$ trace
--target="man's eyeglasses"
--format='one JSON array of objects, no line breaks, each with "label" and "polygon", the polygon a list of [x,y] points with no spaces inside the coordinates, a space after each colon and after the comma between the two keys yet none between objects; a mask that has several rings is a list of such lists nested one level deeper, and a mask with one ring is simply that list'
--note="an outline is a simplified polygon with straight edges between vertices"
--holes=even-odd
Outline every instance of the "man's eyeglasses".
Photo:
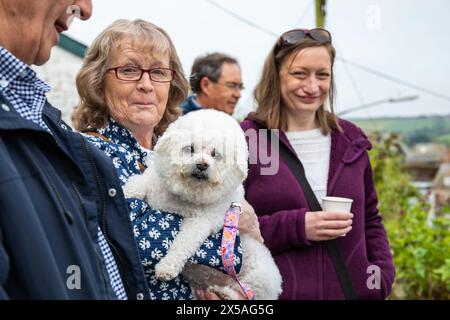
[{"label": "man's eyeglasses", "polygon": [[245,89],[244,85],[242,83],[230,82],[229,82],[222,83],[217,83],[217,84],[223,85],[229,89],[234,91],[238,90],[241,91]]},{"label": "man's eyeglasses", "polygon": [[144,73],[148,73],[152,81],[163,83],[167,83],[172,81],[175,75],[176,71],[169,68],[160,68],[142,69],[137,67],[131,66],[123,66],[107,69],[107,71],[115,71],[116,78],[123,81],[140,81]]},{"label": "man's eyeglasses", "polygon": [[324,29],[320,28],[310,29],[312,30],[304,29],[297,29],[291,30],[286,32],[281,36],[277,45],[277,50],[288,45],[295,44],[304,39],[308,37],[321,43],[331,43],[332,38],[330,32]]}]

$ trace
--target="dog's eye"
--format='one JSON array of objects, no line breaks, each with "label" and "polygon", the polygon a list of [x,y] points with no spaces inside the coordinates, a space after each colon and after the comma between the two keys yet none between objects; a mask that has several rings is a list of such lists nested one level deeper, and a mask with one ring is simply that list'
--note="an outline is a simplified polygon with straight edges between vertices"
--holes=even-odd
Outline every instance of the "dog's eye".
[{"label": "dog's eye", "polygon": [[194,145],[191,145],[183,147],[182,151],[185,153],[193,154],[195,150],[194,147]]},{"label": "dog's eye", "polygon": [[211,153],[211,156],[217,160],[218,160],[222,159],[222,155],[219,153],[214,149],[213,149]]}]

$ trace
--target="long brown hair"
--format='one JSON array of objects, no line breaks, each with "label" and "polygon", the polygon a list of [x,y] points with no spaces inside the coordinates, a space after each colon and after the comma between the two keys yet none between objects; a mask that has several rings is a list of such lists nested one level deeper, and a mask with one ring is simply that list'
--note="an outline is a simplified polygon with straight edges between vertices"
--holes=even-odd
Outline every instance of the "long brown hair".
[{"label": "long brown hair", "polygon": [[128,21],[130,20],[121,19],[116,21],[104,30],[94,41],[92,45],[87,52],[82,68],[77,76],[76,83],[80,99],[80,103],[76,108],[72,118],[75,128],[80,131],[103,128],[106,124],[109,116],[109,111],[103,95],[105,73],[113,51],[122,41],[129,38],[130,36],[151,42],[153,46],[153,51],[161,53],[168,53],[170,62],[170,68],[174,69],[176,73],[171,85],[166,109],[160,122],[155,128],[154,133],[156,137],[161,135],[166,129],[170,123],[174,121],[180,114],[179,104],[187,97],[188,89],[188,83],[184,75],[183,69],[175,48],[168,34],[161,28],[149,22],[142,20]]},{"label": "long brown hair", "polygon": [[298,54],[301,50],[311,47],[325,47],[330,55],[331,63],[331,84],[328,96],[329,106],[329,111],[327,111],[326,102],[320,107],[316,114],[316,120],[322,133],[326,135],[333,130],[340,130],[337,120],[334,114],[335,85],[334,82],[333,67],[336,53],[334,48],[331,43],[324,43],[305,36],[303,40],[291,45],[279,48],[278,42],[274,45],[265,62],[261,78],[254,91],[254,96],[257,103],[256,117],[261,121],[265,123],[268,129],[276,129],[287,130],[287,123],[286,106],[283,105],[281,92],[280,69],[284,62],[288,60],[291,56]]}]

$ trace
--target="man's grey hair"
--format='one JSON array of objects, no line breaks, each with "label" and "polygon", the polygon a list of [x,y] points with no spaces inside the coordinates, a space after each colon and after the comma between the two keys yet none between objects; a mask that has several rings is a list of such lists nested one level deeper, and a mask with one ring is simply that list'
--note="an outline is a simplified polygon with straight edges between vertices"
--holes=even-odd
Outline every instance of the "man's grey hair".
[{"label": "man's grey hair", "polygon": [[217,83],[221,75],[222,71],[222,67],[224,63],[235,64],[239,66],[237,59],[225,54],[219,53],[206,54],[208,55],[196,58],[192,67],[190,79],[190,85],[193,92],[197,94],[201,92],[201,87],[200,82],[205,76],[213,82]]}]

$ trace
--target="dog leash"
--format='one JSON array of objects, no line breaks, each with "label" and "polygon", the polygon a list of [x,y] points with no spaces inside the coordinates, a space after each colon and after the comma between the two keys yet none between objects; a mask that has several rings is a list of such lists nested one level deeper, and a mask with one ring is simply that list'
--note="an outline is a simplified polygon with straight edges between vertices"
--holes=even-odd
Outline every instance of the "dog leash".
[{"label": "dog leash", "polygon": [[222,260],[224,267],[226,271],[239,285],[243,291],[245,296],[249,300],[254,300],[254,291],[249,287],[240,281],[236,273],[234,262],[234,250],[237,232],[238,228],[239,218],[242,212],[242,206],[238,204],[233,202],[230,207],[227,211],[225,215],[225,219],[223,232],[221,249],[222,255]]}]

